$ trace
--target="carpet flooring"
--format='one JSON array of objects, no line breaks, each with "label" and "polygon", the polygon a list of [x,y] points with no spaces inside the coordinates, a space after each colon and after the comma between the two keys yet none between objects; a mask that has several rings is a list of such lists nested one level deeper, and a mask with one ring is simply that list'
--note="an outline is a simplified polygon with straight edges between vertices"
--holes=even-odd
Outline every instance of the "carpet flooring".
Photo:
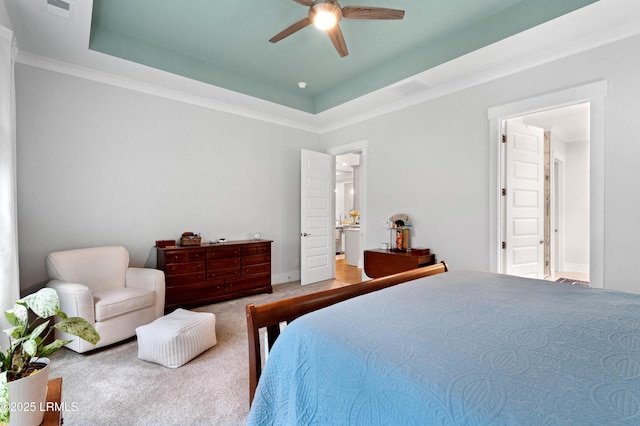
[{"label": "carpet flooring", "polygon": [[65,426],[82,425],[209,425],[232,426],[244,424],[249,411],[248,380],[248,355],[245,307],[247,303],[259,304],[340,286],[347,283],[332,280],[301,287],[297,282],[275,285],[273,295],[261,294],[196,308],[194,310],[216,313],[216,345],[180,368],[172,369],[137,359],[137,342],[134,338],[119,344],[85,354],[78,354],[64,347],[51,356],[50,378],[62,377],[63,420]]}]

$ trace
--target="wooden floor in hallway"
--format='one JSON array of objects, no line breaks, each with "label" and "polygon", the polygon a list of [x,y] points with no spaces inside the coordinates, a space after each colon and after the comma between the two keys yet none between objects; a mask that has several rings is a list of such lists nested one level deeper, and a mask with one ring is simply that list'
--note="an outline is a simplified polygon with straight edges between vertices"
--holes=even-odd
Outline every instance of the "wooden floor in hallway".
[{"label": "wooden floor in hallway", "polygon": [[362,281],[362,269],[358,268],[358,267],[347,264],[344,254],[336,256],[336,280],[348,284],[352,284],[357,283]]}]

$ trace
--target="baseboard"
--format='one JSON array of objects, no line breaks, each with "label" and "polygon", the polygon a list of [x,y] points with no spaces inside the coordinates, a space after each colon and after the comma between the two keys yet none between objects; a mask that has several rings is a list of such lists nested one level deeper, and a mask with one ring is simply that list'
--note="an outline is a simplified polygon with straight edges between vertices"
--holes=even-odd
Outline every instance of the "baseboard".
[{"label": "baseboard", "polygon": [[275,285],[295,281],[300,281],[300,270],[290,271],[277,274],[272,274],[272,284]]},{"label": "baseboard", "polygon": [[560,272],[576,272],[589,274],[589,264],[581,264],[564,262],[563,269],[564,270]]}]

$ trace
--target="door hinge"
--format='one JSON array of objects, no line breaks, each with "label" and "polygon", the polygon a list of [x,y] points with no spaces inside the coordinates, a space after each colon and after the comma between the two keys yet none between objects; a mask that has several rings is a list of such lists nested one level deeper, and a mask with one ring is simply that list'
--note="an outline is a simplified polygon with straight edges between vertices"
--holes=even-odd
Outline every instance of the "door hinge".
[{"label": "door hinge", "polygon": [[502,143],[506,143],[507,139],[507,137],[504,133],[502,136]]},{"label": "door hinge", "polygon": [[506,196],[507,195],[506,192],[506,188],[502,188],[501,190],[501,194],[502,196]]},{"label": "door hinge", "polygon": [[506,249],[506,242],[503,241],[501,244],[501,248],[504,249]]}]

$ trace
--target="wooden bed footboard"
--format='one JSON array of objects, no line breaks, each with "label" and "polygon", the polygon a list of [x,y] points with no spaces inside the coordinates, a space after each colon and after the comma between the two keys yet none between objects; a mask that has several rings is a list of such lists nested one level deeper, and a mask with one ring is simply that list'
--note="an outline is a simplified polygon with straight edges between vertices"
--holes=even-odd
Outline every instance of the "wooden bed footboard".
[{"label": "wooden bed footboard", "polygon": [[289,322],[305,314],[360,295],[368,293],[420,278],[449,271],[447,265],[444,261],[437,264],[408,271],[355,284],[291,298],[258,306],[251,304],[246,305],[249,357],[249,388],[250,404],[252,403],[262,368],[262,359],[259,329],[266,328],[269,348],[270,349],[280,333],[280,324]]}]

